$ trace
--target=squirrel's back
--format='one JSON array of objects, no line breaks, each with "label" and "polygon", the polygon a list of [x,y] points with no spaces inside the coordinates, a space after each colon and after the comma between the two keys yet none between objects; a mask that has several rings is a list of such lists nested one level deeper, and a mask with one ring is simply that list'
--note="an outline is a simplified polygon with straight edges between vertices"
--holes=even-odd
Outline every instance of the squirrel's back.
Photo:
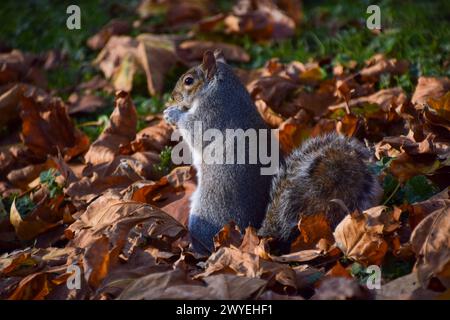
[{"label": "squirrel's back", "polygon": [[286,158],[285,164],[281,167],[279,173],[274,179],[271,194],[271,199],[263,225],[259,232],[260,236],[270,236],[285,242],[291,240],[300,215],[309,215],[325,213],[333,228],[337,225],[347,213],[346,209],[333,200],[338,199],[342,201],[350,212],[356,209],[364,210],[378,204],[382,190],[375,175],[366,164],[371,155],[364,145],[355,139],[349,138],[333,133],[310,139]]}]

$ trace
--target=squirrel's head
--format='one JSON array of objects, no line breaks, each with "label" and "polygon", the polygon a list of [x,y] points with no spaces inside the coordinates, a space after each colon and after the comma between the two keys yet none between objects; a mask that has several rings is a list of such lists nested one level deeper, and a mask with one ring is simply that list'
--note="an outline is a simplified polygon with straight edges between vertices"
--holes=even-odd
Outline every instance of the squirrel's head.
[{"label": "squirrel's head", "polygon": [[203,60],[201,64],[192,68],[182,75],[177,82],[169,100],[167,103],[167,107],[174,106],[184,110],[190,109],[195,99],[205,92],[208,86],[214,79],[218,71],[217,63],[220,62],[225,63],[221,50],[214,50],[216,52],[206,51],[203,56]]}]

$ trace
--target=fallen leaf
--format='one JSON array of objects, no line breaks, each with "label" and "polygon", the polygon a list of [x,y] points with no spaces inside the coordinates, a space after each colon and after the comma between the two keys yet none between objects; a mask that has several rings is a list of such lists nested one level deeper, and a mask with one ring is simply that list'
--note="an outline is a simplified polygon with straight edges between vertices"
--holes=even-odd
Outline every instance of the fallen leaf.
[{"label": "fallen leaf", "polygon": [[88,137],[74,126],[73,122],[68,115],[68,109],[60,99],[46,97],[42,97],[35,91],[28,91],[21,100],[21,107],[22,129],[21,138],[25,145],[36,155],[45,159],[48,154],[57,155],[59,150],[64,156],[64,160],[68,160],[86,151],[89,145],[89,141]]},{"label": "fallen leaf", "polygon": [[145,72],[148,90],[151,95],[161,94],[163,90],[165,81],[165,77],[172,68],[174,67],[178,60],[175,51],[175,40],[169,37],[147,34],[142,34],[136,38],[140,41],[136,54],[136,58]]},{"label": "fallen leaf", "polygon": [[93,113],[97,111],[106,106],[106,101],[102,98],[96,95],[90,94],[81,95],[74,93],[69,96],[68,100],[69,108],[69,115],[83,113]]},{"label": "fallen leaf", "polygon": [[115,108],[110,117],[110,122],[109,124],[95,142],[93,142],[85,156],[86,161],[92,164],[98,164],[111,161],[119,154],[119,148],[133,140],[136,134],[137,116],[134,105],[129,94],[123,91],[116,92]]},{"label": "fallen leaf", "polygon": [[408,70],[409,64],[406,60],[389,59],[385,58],[383,54],[376,54],[367,61],[367,66],[359,72],[364,81],[377,81],[382,74],[400,75],[404,73]]},{"label": "fallen leaf", "polygon": [[387,243],[384,239],[383,232],[391,232],[396,229],[392,226],[398,227],[398,224],[394,224],[399,218],[399,211],[392,211],[388,210],[383,206],[378,206],[365,211],[361,214],[347,215],[339,224],[334,231],[334,235],[337,245],[347,257],[352,259],[365,265],[376,264],[380,265],[387,251],[388,247]]},{"label": "fallen leaf", "polygon": [[217,50],[221,50],[223,54],[226,61],[245,62],[249,62],[250,58],[249,54],[243,49],[236,45],[219,42],[204,41],[192,40],[187,40],[179,44],[177,51],[178,56],[183,60],[188,62],[197,61],[201,61],[203,57],[203,53],[208,50],[213,51]]},{"label": "fallen leaf", "polygon": [[11,88],[0,95],[0,111],[2,115],[0,119],[0,127],[2,127],[14,120],[19,119],[20,112],[19,103],[24,91],[25,91],[24,86],[26,85],[16,84]]},{"label": "fallen leaf", "polygon": [[412,103],[417,105],[422,106],[427,103],[430,98],[434,99],[438,99],[445,95],[450,89],[450,79],[446,78],[424,77],[419,77],[417,85],[413,95],[411,99]]},{"label": "fallen leaf", "polygon": [[124,300],[161,299],[186,299],[190,300],[217,299],[225,300],[230,299],[248,299],[257,291],[265,285],[266,281],[259,279],[254,279],[227,274],[214,275],[204,278],[205,285],[198,281],[189,281],[184,273],[179,270],[169,272],[152,274],[137,280],[123,291],[119,298]]},{"label": "fallen leaf", "polygon": [[296,289],[295,273],[292,269],[285,265],[280,264],[263,259],[257,255],[241,251],[234,247],[222,247],[210,256],[206,262],[206,267],[204,272],[195,276],[196,279],[207,277],[218,272],[222,272],[228,270],[239,276],[243,276],[252,278],[271,279],[275,280],[273,286],[277,283],[285,288]]},{"label": "fallen leaf", "polygon": [[295,27],[295,21],[281,10],[270,0],[263,1],[254,2],[246,1],[240,1],[233,7],[233,13],[225,18],[224,22],[228,33],[247,34],[256,39],[280,39],[287,38],[294,35]]},{"label": "fallen leaf", "polygon": [[56,226],[62,218],[62,213],[58,211],[59,205],[63,199],[60,197],[56,199],[50,200],[46,198],[42,199],[31,212],[27,214],[27,216],[23,218],[16,207],[16,201],[13,202],[10,212],[10,221],[14,228],[19,239],[24,240],[30,240],[34,238],[38,235]]},{"label": "fallen leaf", "polygon": [[165,146],[169,145],[171,137],[173,130],[173,128],[162,119],[156,118],[150,125],[140,131],[136,134],[136,138],[128,144],[123,146],[121,149],[121,154],[129,154],[141,151],[153,151],[159,153],[163,150]]},{"label": "fallen leaf", "polygon": [[417,260],[414,268],[417,272],[418,278],[423,287],[433,290],[432,281],[434,277],[439,280],[440,284],[446,288],[450,288],[450,251],[448,250],[450,247],[450,206],[446,206],[430,214],[421,221],[414,230],[411,236],[412,247],[417,256]]},{"label": "fallen leaf", "polygon": [[315,249],[318,242],[322,239],[326,239],[330,244],[334,243],[333,233],[328,220],[324,214],[306,215],[299,214],[300,218],[301,217],[298,223],[298,228],[300,233],[298,237],[293,242],[291,245],[291,252],[304,250],[311,249]]},{"label": "fallen leaf", "polygon": [[116,35],[123,35],[128,33],[131,29],[130,23],[125,20],[114,19],[107,24],[96,34],[91,37],[87,40],[87,45],[93,50],[98,50],[103,48],[109,40],[111,36]]},{"label": "fallen leaf", "polygon": [[160,208],[169,214],[182,224],[187,225],[189,215],[190,201],[190,197],[196,188],[195,175],[191,167],[179,167],[174,169],[167,175],[155,182],[151,181],[143,182],[137,182],[129,187],[128,189],[123,191],[124,199],[128,199],[151,204]]},{"label": "fallen leaf", "polygon": [[222,247],[229,247],[232,245],[236,247],[240,246],[242,242],[242,235],[238,226],[234,222],[230,222],[230,223],[225,225],[214,237],[214,247],[215,251]]}]

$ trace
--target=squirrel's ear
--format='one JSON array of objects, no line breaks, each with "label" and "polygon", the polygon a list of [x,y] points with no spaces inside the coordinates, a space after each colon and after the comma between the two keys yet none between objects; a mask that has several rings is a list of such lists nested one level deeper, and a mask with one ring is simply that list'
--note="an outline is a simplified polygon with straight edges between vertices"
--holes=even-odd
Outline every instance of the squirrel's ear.
[{"label": "squirrel's ear", "polygon": [[217,48],[214,52],[214,56],[216,60],[216,62],[226,63],[226,61],[223,53],[222,50],[218,49]]},{"label": "squirrel's ear", "polygon": [[209,80],[213,77],[217,70],[216,60],[214,55],[213,52],[212,52],[208,50],[204,53],[203,57],[203,61],[201,65],[202,68],[206,74],[207,79]]}]

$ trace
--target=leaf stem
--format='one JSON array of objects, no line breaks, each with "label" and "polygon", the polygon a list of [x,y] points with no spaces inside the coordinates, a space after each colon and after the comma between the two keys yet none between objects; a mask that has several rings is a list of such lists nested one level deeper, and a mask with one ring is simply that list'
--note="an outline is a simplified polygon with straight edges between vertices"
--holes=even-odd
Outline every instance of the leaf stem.
[{"label": "leaf stem", "polygon": [[400,182],[398,182],[395,188],[390,195],[384,202],[383,205],[385,205],[389,202],[399,189],[400,187]]}]

